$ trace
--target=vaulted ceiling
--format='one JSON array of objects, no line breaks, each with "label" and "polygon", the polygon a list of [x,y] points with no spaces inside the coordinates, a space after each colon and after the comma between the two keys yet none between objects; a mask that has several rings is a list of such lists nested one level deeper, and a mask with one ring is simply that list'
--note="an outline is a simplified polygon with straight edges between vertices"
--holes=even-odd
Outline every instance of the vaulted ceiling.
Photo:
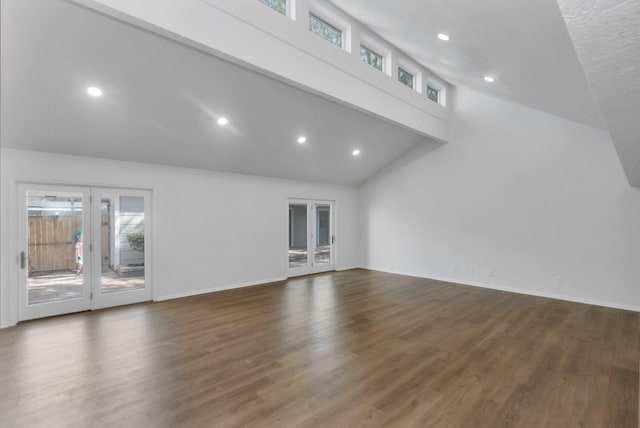
[{"label": "vaulted ceiling", "polygon": [[[395,1],[377,0],[332,0],[333,4],[360,20],[363,24],[384,37],[407,54],[455,85],[464,85],[500,98],[596,127],[604,126],[590,93],[577,57],[555,0],[486,0],[480,1],[460,0]],[[449,42],[442,42],[436,37],[438,33],[449,34]],[[483,80],[486,75],[494,76],[496,80],[492,85]]]},{"label": "vaulted ceiling", "polygon": [[[359,184],[425,138],[419,134],[346,107],[165,38],[63,0],[2,0],[2,146],[324,182]],[[610,132],[631,183],[640,186],[640,77],[640,6],[636,0],[431,0],[425,1],[331,0],[334,4],[452,84],[468,86],[494,96]],[[101,84],[105,93],[101,99],[89,99],[83,91],[90,84]],[[220,129],[214,121],[221,115],[229,116],[229,126]],[[452,36],[446,44],[435,37],[440,31]],[[492,85],[482,80],[485,74],[497,77]],[[295,140],[303,133],[309,140],[301,146]],[[361,148],[362,155],[354,159],[350,152]]]},{"label": "vaulted ceiling", "polygon": [[[403,153],[425,140],[424,136],[325,99],[173,41],[64,0],[2,0],[2,116],[1,139],[3,147],[186,167],[319,182],[353,185],[360,184]],[[104,90],[101,98],[92,98],[84,91],[93,84]],[[221,128],[216,122],[221,115],[228,118],[229,124]],[[297,142],[298,136],[306,136],[304,145]],[[355,149],[361,150],[359,156],[351,155]]]},{"label": "vaulted ceiling", "polygon": [[636,0],[590,0],[557,0],[562,12],[588,83],[613,140],[630,183],[640,187],[640,2]]},{"label": "vaulted ceiling", "polygon": [[[609,131],[630,183],[635,186],[640,186],[640,72],[640,0],[438,0],[416,1],[356,0],[329,0],[347,13],[357,17],[363,24],[381,35],[415,59],[455,85],[464,85],[506,100]],[[451,35],[451,41],[444,43],[435,36],[441,32]],[[495,76],[496,81],[490,85],[482,79],[486,75]]]}]

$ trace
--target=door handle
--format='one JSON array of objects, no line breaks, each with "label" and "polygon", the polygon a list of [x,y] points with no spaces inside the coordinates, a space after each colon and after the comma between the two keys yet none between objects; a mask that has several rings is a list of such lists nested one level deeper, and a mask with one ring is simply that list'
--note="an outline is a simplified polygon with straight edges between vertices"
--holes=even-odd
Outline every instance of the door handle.
[{"label": "door handle", "polygon": [[331,243],[334,244],[335,242],[335,237],[333,234],[331,237]]},{"label": "door handle", "polygon": [[26,265],[26,256],[25,251],[21,251],[20,256],[20,263],[21,269],[25,269]]}]

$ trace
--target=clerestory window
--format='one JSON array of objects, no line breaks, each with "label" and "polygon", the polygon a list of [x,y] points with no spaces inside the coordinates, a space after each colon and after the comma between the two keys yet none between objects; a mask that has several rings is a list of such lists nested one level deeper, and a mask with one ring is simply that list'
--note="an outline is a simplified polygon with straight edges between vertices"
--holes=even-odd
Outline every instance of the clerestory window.
[{"label": "clerestory window", "polygon": [[258,0],[261,2],[271,8],[285,15],[286,15],[286,8],[287,10],[286,0]]},{"label": "clerestory window", "polygon": [[406,71],[401,68],[398,68],[398,80],[402,83],[411,88],[414,89],[414,75]]},{"label": "clerestory window", "polygon": [[360,55],[361,61],[366,63],[383,72],[384,62],[384,57],[367,47],[361,44],[360,49]]},{"label": "clerestory window", "polygon": [[339,29],[320,18],[314,14],[310,13],[309,18],[309,30],[313,33],[335,45],[341,48],[343,47],[343,32]]}]

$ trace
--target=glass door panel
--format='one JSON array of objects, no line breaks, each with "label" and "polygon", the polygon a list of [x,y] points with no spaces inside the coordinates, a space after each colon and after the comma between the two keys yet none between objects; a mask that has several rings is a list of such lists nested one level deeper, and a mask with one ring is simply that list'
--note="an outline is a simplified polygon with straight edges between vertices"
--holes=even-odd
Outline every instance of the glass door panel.
[{"label": "glass door panel", "polygon": [[332,236],[331,231],[331,205],[316,204],[314,212],[315,212],[315,264],[326,264],[331,263]]},{"label": "glass door panel", "polygon": [[302,268],[308,266],[308,233],[307,210],[307,204],[289,203],[289,268]]},{"label": "glass door panel", "polygon": [[145,288],[144,237],[144,198],[139,196],[102,195],[101,200],[101,259],[100,294],[108,294]]},{"label": "glass door panel", "polygon": [[20,303],[19,315],[21,320],[66,313],[90,309],[90,289],[88,279],[86,262],[89,251],[84,243],[91,233],[86,229],[89,222],[89,189],[60,186],[32,185],[20,184],[19,189],[19,202],[23,210],[20,216],[20,293],[19,299]]},{"label": "glass door panel", "polygon": [[94,210],[95,218],[101,219],[96,224],[94,234],[97,238],[95,244],[99,249],[98,266],[96,266],[98,291],[94,304],[96,308],[139,302],[152,299],[147,282],[147,270],[149,255],[145,248],[149,248],[148,218],[149,193],[142,191],[111,189],[94,189],[94,199],[100,203]]},{"label": "glass door panel", "polygon": [[81,193],[27,191],[28,231],[28,268],[27,283],[28,305],[64,300],[81,298],[84,292],[82,272],[83,262],[83,199]]}]

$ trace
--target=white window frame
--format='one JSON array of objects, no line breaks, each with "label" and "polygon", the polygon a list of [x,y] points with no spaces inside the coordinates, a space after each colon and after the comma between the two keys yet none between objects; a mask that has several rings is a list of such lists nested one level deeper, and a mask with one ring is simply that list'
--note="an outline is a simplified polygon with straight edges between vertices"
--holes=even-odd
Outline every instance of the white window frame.
[{"label": "white window frame", "polygon": [[286,16],[292,20],[293,21],[297,20],[296,19],[296,4],[298,0],[286,0]]}]

